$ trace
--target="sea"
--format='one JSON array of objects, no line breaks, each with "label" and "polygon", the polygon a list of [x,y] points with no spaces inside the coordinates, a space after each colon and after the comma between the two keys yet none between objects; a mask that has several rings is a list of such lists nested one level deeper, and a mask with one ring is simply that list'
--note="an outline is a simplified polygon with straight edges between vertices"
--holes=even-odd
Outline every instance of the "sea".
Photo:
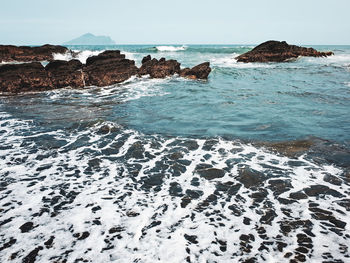
[{"label": "sea", "polygon": [[[181,63],[181,67],[191,67],[209,60],[212,71],[207,80],[190,80],[175,76],[162,79],[152,79],[148,77],[134,77],[122,83],[106,87],[68,88],[43,92],[12,95],[0,94],[0,262],[167,262],[350,262],[350,46],[313,46],[316,50],[334,52],[333,56],[320,58],[306,57],[283,63],[237,63],[235,57],[252,49],[255,45],[118,45],[114,46],[67,46],[78,53],[76,58],[83,62],[90,56],[98,54],[105,50],[118,49],[139,66],[143,57],[147,55],[157,58],[175,59]],[[72,60],[72,54],[54,54],[55,59]]]}]

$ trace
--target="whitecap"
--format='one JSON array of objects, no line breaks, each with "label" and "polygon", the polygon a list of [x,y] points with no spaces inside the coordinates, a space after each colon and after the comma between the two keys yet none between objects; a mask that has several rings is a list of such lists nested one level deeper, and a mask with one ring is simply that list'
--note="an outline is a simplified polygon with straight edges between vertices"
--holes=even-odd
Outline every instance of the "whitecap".
[{"label": "whitecap", "polygon": [[170,52],[183,51],[187,49],[188,47],[183,45],[183,46],[178,47],[174,46],[157,46],[156,49],[161,52]]}]

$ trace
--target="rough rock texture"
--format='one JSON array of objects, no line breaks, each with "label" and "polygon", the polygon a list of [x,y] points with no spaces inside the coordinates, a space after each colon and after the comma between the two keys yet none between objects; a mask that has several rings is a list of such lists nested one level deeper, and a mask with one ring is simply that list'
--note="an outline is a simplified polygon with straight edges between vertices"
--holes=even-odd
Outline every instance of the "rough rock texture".
[{"label": "rough rock texture", "polygon": [[[38,91],[68,87],[77,88],[81,88],[85,86],[107,86],[122,82],[133,76],[139,75],[140,76],[149,74],[151,78],[164,78],[176,74],[181,74],[181,76],[193,79],[206,79],[211,70],[208,62],[196,66],[191,69],[180,69],[180,63],[175,60],[166,60],[165,58],[157,59],[152,59],[150,55],[144,58],[140,70],[135,65],[135,61],[126,59],[124,54],[121,54],[119,50],[110,50],[88,58],[85,65],[78,60],[74,59],[69,61],[57,60],[53,60],[44,67],[39,62],[35,62],[19,64],[10,64],[0,65],[0,92],[17,93],[31,91]],[[45,50],[51,49],[47,46]],[[38,60],[38,57],[31,57]],[[29,55],[25,58],[29,58]]]},{"label": "rough rock texture", "polygon": [[180,76],[192,79],[207,79],[209,74],[211,71],[210,64],[209,62],[205,62],[205,63],[200,64],[190,69],[190,68],[181,69]]},{"label": "rough rock texture", "polygon": [[111,85],[122,82],[128,79],[132,76],[137,74],[138,69],[135,65],[135,61],[131,60],[125,59],[125,55],[121,54],[120,55],[120,51],[106,51],[98,55],[91,57],[87,59],[86,65],[83,69],[84,73],[85,83],[88,86],[106,86]]},{"label": "rough rock texture", "polygon": [[47,44],[42,46],[36,47],[22,46],[4,45],[0,45],[0,61],[6,62],[17,61],[25,62],[32,61],[43,61],[47,60],[49,61],[53,60],[53,53],[65,53],[69,51],[66,47],[55,45],[51,45]]},{"label": "rough rock texture", "polygon": [[166,60],[165,58],[161,58],[160,60],[155,59],[155,58],[151,59],[151,58],[152,57],[148,56],[144,58],[143,58],[142,62],[143,62],[141,67],[139,70],[139,75],[147,75],[149,74],[151,78],[164,78],[168,76],[174,75],[175,73],[179,74],[180,72],[180,63],[175,60]]},{"label": "rough rock texture", "polygon": [[309,48],[292,45],[287,44],[285,41],[279,42],[281,41],[276,41],[270,40],[259,45],[252,50],[241,55],[235,58],[239,62],[282,62],[287,61],[291,59],[294,59],[300,56],[323,57],[329,56],[335,54],[332,52],[320,52],[312,48]]},{"label": "rough rock texture", "polygon": [[84,76],[82,71],[83,65],[79,60],[63,61],[59,60],[55,60],[46,65],[45,70],[47,71],[48,75],[51,80],[54,87],[56,88],[73,87],[80,88],[85,86]]},{"label": "rough rock texture", "polygon": [[50,79],[45,69],[40,62],[30,62],[32,63],[16,64],[8,64],[0,66],[0,92],[9,92],[14,93],[30,91],[39,91],[52,89],[54,88]]}]

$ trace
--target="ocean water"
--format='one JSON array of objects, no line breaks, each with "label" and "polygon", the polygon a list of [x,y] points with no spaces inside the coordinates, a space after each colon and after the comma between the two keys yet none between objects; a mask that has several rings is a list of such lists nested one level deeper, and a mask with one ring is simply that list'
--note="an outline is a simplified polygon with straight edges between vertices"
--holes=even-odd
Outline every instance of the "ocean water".
[{"label": "ocean water", "polygon": [[[139,66],[143,57],[149,54],[153,57],[179,60],[182,67],[191,67],[206,61],[211,63],[212,71],[207,81],[192,81],[175,76],[164,79],[132,78],[121,84],[101,88],[67,89],[11,96],[0,95],[0,262],[21,262],[83,262],[350,262],[350,214],[350,46],[313,46],[319,50],[333,51],[336,55],[326,58],[302,58],[286,63],[237,63],[233,58],[252,49],[254,45],[126,45],[120,46],[69,46],[80,53],[76,57],[84,63],[88,57],[109,49],[118,49]],[[289,144],[311,146],[303,148],[295,155]],[[70,54],[55,54],[56,59],[72,59]]]}]

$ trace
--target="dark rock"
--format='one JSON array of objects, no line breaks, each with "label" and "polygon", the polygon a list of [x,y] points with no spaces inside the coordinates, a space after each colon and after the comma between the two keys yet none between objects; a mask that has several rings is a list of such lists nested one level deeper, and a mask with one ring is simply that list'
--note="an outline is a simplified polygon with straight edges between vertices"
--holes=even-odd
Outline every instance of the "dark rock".
[{"label": "dark rock", "polygon": [[175,182],[171,182],[173,183],[170,183],[169,194],[172,196],[180,196],[184,195],[182,193],[182,189],[180,184]]},{"label": "dark rock", "polygon": [[143,58],[141,63],[143,64],[151,60],[151,56],[149,55]]},{"label": "dark rock", "polygon": [[135,65],[135,61],[122,58],[125,56],[120,54],[120,51],[106,51],[96,56],[90,57],[87,61],[86,65],[83,69],[84,75],[85,85],[90,86],[99,86],[99,87],[111,85],[122,82],[137,74],[138,69]]},{"label": "dark rock", "polygon": [[197,170],[197,173],[202,177],[208,180],[210,180],[223,177],[225,175],[225,171],[221,169],[213,168],[207,168],[209,169],[205,169]]},{"label": "dark rock", "polygon": [[180,72],[180,76],[183,77],[191,79],[207,79],[211,71],[210,64],[209,62],[205,62],[203,63],[198,65],[190,69],[191,68],[186,68],[181,70]]},{"label": "dark rock", "polygon": [[22,262],[25,263],[34,263],[39,252],[39,251],[43,249],[43,248],[44,247],[40,246],[38,247],[33,250],[25,257],[24,257]]},{"label": "dark rock", "polygon": [[15,93],[31,91],[38,91],[49,90],[54,88],[50,79],[41,63],[37,62],[31,62],[33,63],[15,64],[7,64],[0,66],[0,92],[8,92]]},{"label": "dark rock", "polygon": [[48,240],[44,242],[44,244],[46,247],[47,248],[51,248],[54,240],[56,238],[53,236],[51,236],[49,240],[48,238]]},{"label": "dark rock", "polygon": [[185,239],[189,241],[189,242],[194,244],[198,244],[197,238],[198,237],[194,235],[190,235],[184,234]]},{"label": "dark rock", "polygon": [[271,40],[263,43],[259,45],[252,50],[237,57],[236,58],[238,62],[246,62],[244,63],[252,62],[284,62],[289,60],[298,58],[299,56],[324,57],[329,56],[335,54],[332,52],[320,52],[312,48],[309,48],[292,45],[287,44],[285,41],[279,42],[281,41],[275,41]]},{"label": "dark rock", "polygon": [[162,59],[158,61],[158,60],[154,58],[150,60],[150,56],[144,62],[139,70],[139,75],[147,75],[149,74],[151,78],[165,78],[165,77],[174,75],[175,73],[179,74],[180,72],[180,63],[179,63],[175,60],[168,60]]},{"label": "dark rock", "polygon": [[0,45],[0,61],[6,62],[17,61],[23,62],[34,61],[49,61],[53,60],[53,53],[65,53],[69,51],[66,47],[46,44],[38,47],[20,46],[4,45]]},{"label": "dark rock", "polygon": [[75,88],[81,88],[85,86],[84,80],[84,76],[82,70],[83,64],[78,60],[73,60],[68,61],[56,60],[49,63],[45,68],[51,81],[54,88],[63,88],[69,86]]},{"label": "dark rock", "polygon": [[267,148],[293,158],[301,155],[308,151],[315,143],[313,140],[294,140],[296,141],[292,141],[272,142],[274,143],[267,142],[260,144],[263,146],[267,147]]},{"label": "dark rock", "polygon": [[195,190],[187,189],[186,191],[186,195],[190,197],[192,199],[197,199],[201,196],[203,195],[203,191],[199,190]]},{"label": "dark rock", "polygon": [[21,232],[24,233],[28,232],[34,228],[34,224],[31,222],[27,222],[21,226],[20,227]]},{"label": "dark rock", "polygon": [[337,191],[329,188],[328,186],[320,185],[313,185],[309,187],[304,189],[304,192],[309,196],[316,196],[318,197],[322,195],[331,195],[335,197],[343,197],[343,195]]},{"label": "dark rock", "polygon": [[262,184],[267,178],[265,175],[258,171],[254,170],[249,167],[245,167],[239,170],[239,175],[238,179],[246,188],[255,187]]},{"label": "dark rock", "polygon": [[289,197],[293,199],[299,200],[302,199],[306,199],[308,198],[306,194],[305,194],[301,191],[297,191],[299,192],[290,193]]},{"label": "dark rock", "polygon": [[338,185],[338,186],[342,184],[342,180],[337,177],[333,175],[328,174],[324,176],[323,180],[326,182],[328,182],[334,185]]}]

